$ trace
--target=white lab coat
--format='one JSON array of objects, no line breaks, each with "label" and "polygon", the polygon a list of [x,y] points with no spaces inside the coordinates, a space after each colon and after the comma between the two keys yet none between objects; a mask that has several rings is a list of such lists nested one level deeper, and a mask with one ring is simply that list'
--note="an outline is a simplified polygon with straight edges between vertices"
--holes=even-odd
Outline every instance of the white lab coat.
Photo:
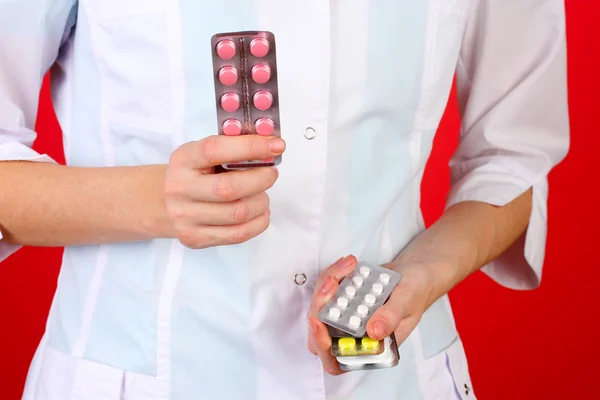
[{"label": "white lab coat", "polygon": [[[0,0],[0,160],[53,161],[31,150],[39,87],[46,70],[55,63],[52,87],[57,115],[63,130],[67,164],[86,167],[166,163],[176,146],[217,132],[210,46],[213,33],[242,30],[271,30],[277,38],[282,135],[288,143],[277,184],[270,190],[272,217],[268,231],[242,245],[196,250],[187,249],[175,240],[157,239],[149,242],[66,248],[58,286],[43,339],[31,368],[24,396],[25,400],[130,400],[245,399],[276,400],[447,399],[475,399],[464,354],[446,296],[432,306],[407,341],[400,346],[401,362],[396,368],[331,377],[324,374],[319,360],[306,350],[306,315],[316,278],[328,264],[349,252],[368,262],[386,263],[424,229],[420,208],[420,182],[437,126],[446,104],[455,71],[462,114],[461,143],[451,163],[452,185],[448,206],[467,199],[502,205],[533,187],[533,209],[526,234],[483,271],[506,287],[525,289],[538,286],[542,269],[546,229],[547,174],[568,150],[564,12],[562,0],[510,1],[478,0],[245,0],[227,1],[165,0]],[[0,242],[0,261],[17,248]]]}]

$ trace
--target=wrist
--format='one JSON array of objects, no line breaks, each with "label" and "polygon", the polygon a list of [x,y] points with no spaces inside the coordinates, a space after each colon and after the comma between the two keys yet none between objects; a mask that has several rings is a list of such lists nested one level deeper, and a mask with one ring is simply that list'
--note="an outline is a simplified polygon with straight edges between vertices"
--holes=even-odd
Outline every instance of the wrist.
[{"label": "wrist", "polygon": [[460,267],[449,258],[441,257],[436,257],[432,254],[412,254],[409,252],[402,252],[390,265],[390,267],[401,274],[403,279],[412,280],[419,288],[419,290],[426,294],[427,298],[426,309],[441,297],[446,294],[457,284],[461,281],[460,274]]},{"label": "wrist", "polygon": [[141,226],[143,233],[148,239],[165,238],[176,238],[177,236],[173,224],[168,216],[164,193],[167,165],[154,165],[149,167],[149,173],[146,177],[147,189],[144,194],[143,204],[140,204],[140,209],[145,211],[141,216]]}]

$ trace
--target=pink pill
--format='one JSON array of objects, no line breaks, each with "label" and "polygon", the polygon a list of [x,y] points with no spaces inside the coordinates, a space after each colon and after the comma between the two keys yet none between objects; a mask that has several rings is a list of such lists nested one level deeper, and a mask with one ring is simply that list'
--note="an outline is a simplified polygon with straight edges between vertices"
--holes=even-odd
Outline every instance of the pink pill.
[{"label": "pink pill", "polygon": [[268,159],[260,160],[264,163],[272,163],[274,162],[274,158],[270,158]]},{"label": "pink pill", "polygon": [[260,135],[264,136],[268,136],[272,134],[274,130],[274,122],[269,118],[264,117],[259,119],[255,122],[256,132]]},{"label": "pink pill", "polygon": [[256,38],[251,41],[250,46],[250,50],[252,54],[256,57],[263,57],[267,55],[269,51],[269,43],[267,39],[263,38]]},{"label": "pink pill", "polygon": [[219,72],[219,79],[222,84],[226,86],[230,86],[235,84],[237,82],[238,78],[238,73],[235,67],[227,66],[222,68]]},{"label": "pink pill", "polygon": [[229,40],[221,40],[217,45],[216,50],[218,55],[221,59],[228,60],[234,57],[236,53],[236,47],[233,41]]},{"label": "pink pill", "polygon": [[234,112],[239,108],[240,104],[240,99],[238,95],[234,93],[225,93],[221,98],[221,105],[223,109],[227,112]]},{"label": "pink pill", "polygon": [[273,101],[273,97],[270,92],[264,91],[258,91],[253,97],[254,106],[259,110],[263,111],[268,110],[272,105]]},{"label": "pink pill", "polygon": [[241,122],[236,119],[227,119],[223,124],[223,133],[228,136],[235,136],[240,135],[242,130],[242,126]]},{"label": "pink pill", "polygon": [[263,84],[269,81],[271,77],[271,70],[268,65],[262,64],[256,64],[252,69],[252,77],[255,82],[261,84]]}]

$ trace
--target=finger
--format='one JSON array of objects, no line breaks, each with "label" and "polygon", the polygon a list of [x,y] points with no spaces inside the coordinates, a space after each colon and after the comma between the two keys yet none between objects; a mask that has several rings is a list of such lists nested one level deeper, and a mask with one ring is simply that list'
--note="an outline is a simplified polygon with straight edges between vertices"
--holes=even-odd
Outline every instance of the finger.
[{"label": "finger", "polygon": [[390,335],[403,320],[411,316],[412,312],[410,292],[403,290],[401,286],[397,286],[391,294],[387,302],[375,312],[368,322],[367,327],[367,333],[369,337],[376,340],[380,340]]},{"label": "finger", "polygon": [[340,259],[333,264],[326,268],[320,275],[316,282],[315,287],[317,290],[328,276],[332,276],[339,282],[347,275],[353,271],[357,263],[357,259],[353,255],[349,255]]},{"label": "finger", "polygon": [[266,191],[274,185],[278,177],[278,170],[274,167],[256,168],[247,170],[231,171],[220,174],[196,176],[196,179],[191,180],[187,188],[188,198],[198,201],[207,202],[230,202],[262,192]]},{"label": "finger", "polygon": [[410,316],[402,320],[398,326],[394,331],[397,344],[400,345],[408,338],[419,322],[419,318],[414,316]]},{"label": "finger", "polygon": [[309,308],[308,316],[316,316],[327,302],[335,295],[337,291],[339,286],[339,282],[333,275],[329,275],[324,281],[323,283],[313,294]]},{"label": "finger", "polygon": [[244,135],[236,136],[214,135],[198,141],[186,143],[179,148],[173,154],[171,162],[190,168],[198,169],[209,168],[227,163],[240,162],[248,160],[261,160],[275,157],[283,153],[285,149],[285,143],[281,138],[275,137],[268,137],[257,135]]},{"label": "finger", "polygon": [[336,358],[332,355],[330,351],[324,351],[317,347],[317,353],[321,361],[324,370],[330,375],[334,376],[343,374],[344,372],[340,367],[339,363]]},{"label": "finger", "polygon": [[318,355],[315,343],[314,344],[314,339],[313,335],[309,333],[308,338],[307,347],[308,349],[313,355],[318,356]]},{"label": "finger", "polygon": [[339,287],[339,282],[346,276],[353,271],[357,263],[355,256],[349,256],[339,260],[335,263],[323,271],[318,280],[315,289],[309,308],[309,316],[318,314],[318,313],[329,299],[335,295]]},{"label": "finger", "polygon": [[186,223],[201,226],[217,226],[238,225],[249,221],[263,214],[269,207],[270,203],[269,196],[264,192],[263,192],[229,203],[201,203],[191,202],[183,206],[177,219],[185,221]]},{"label": "finger", "polygon": [[337,360],[331,353],[331,348],[332,342],[327,330],[326,326],[313,316],[309,320],[313,334],[313,338],[318,355],[325,371],[331,375],[339,375],[345,372],[341,369]]},{"label": "finger", "polygon": [[268,228],[270,221],[270,211],[268,210],[258,217],[243,224],[227,226],[204,226],[196,228],[189,228],[180,234],[179,239],[182,244],[193,249],[199,249],[216,246],[225,245],[230,245],[243,243],[261,234]]}]

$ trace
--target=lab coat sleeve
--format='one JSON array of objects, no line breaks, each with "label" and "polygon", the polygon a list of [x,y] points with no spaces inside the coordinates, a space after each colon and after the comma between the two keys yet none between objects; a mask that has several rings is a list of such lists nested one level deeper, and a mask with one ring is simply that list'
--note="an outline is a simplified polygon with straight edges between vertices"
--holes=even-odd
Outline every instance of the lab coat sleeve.
[{"label": "lab coat sleeve", "polygon": [[540,284],[545,253],[547,222],[548,173],[567,155],[569,144],[569,126],[566,69],[565,16],[563,0],[510,1],[506,0],[474,0],[471,5],[457,68],[457,92],[462,125],[459,145],[450,162],[451,186],[447,206],[466,201],[478,201],[500,206],[507,204],[532,187],[533,207],[527,230],[505,253],[484,267],[482,271],[503,286],[514,289],[533,289]]},{"label": "lab coat sleeve", "polygon": [[[44,75],[56,60],[61,46],[68,38],[75,25],[76,15],[76,7],[75,0],[0,0],[0,161],[13,161],[54,162],[49,156],[37,153],[31,148],[36,137],[34,129],[37,113],[39,94]],[[2,241],[2,234],[0,230],[0,262],[17,250],[18,246],[10,245]],[[0,195],[11,188],[3,188],[0,182]]]}]

